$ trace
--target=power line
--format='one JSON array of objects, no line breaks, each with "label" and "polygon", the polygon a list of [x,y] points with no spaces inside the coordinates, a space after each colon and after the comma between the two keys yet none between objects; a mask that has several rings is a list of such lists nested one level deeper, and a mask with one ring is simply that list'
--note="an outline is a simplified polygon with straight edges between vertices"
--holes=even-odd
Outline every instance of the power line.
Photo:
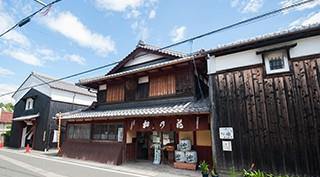
[{"label": "power line", "polygon": [[57,79],[52,80],[47,82],[45,82],[31,86],[19,89],[16,91],[10,92],[3,94],[0,95],[0,97],[7,96],[5,95],[10,95],[19,91],[21,91],[29,89],[36,87],[43,86],[41,85],[46,85],[51,83],[60,81],[75,77],[76,76],[82,75],[88,73],[105,68],[116,64],[120,62],[114,62],[112,63],[98,67],[88,70],[78,73],[64,77]]},{"label": "power line", "polygon": [[[311,2],[316,1],[314,0],[308,0],[300,2],[279,9],[273,10],[269,12],[244,20],[212,31],[193,37],[164,47],[158,49],[155,51],[160,51],[164,49],[170,48],[187,42],[196,40],[213,34],[216,33],[236,27],[242,25],[246,24],[251,23],[258,20],[259,19],[265,18],[296,7],[304,5]],[[119,60],[118,62],[114,62],[109,64],[98,67],[78,73],[64,77],[39,84],[32,86],[20,89],[17,90],[17,91],[5,93],[0,95],[0,97],[13,94],[13,93],[21,91],[40,86],[67,79],[77,76],[92,72],[98,70],[114,65],[119,63]],[[33,16],[45,8],[51,5],[60,1],[62,0],[57,0],[50,3],[28,17],[32,17]],[[0,36],[0,37],[4,35],[3,34]]]},{"label": "power line", "polygon": [[208,32],[191,38],[175,43],[162,48],[159,50],[169,48],[185,43],[189,41],[193,41],[197,39],[202,38],[209,35],[226,30],[234,27],[239,26],[243,24],[246,24],[250,22],[276,14],[290,9],[296,7],[301,6],[308,3],[315,1],[316,0],[305,0],[307,1],[302,1],[285,7],[268,12],[261,15],[260,15],[247,19],[241,21],[224,27]]},{"label": "power line", "polygon": [[17,26],[21,27],[27,23],[30,22],[31,18],[40,12],[44,9],[45,9],[51,6],[56,3],[60,2],[62,0],[56,0],[48,4],[44,5],[43,6],[43,7],[26,17],[21,20],[10,28],[4,32],[0,34],[0,38],[17,27]]}]

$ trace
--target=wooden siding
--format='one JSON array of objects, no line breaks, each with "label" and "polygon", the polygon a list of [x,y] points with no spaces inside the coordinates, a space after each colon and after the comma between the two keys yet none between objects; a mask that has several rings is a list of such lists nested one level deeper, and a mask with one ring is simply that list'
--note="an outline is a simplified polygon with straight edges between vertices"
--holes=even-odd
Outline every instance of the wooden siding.
[{"label": "wooden siding", "polygon": [[234,167],[238,169],[249,168],[252,163],[259,169],[275,172],[313,176],[320,176],[320,86],[320,57],[302,60],[294,60],[290,61],[291,73],[280,75],[264,75],[264,66],[257,66],[250,68],[221,73],[211,76],[213,86],[213,96],[217,112],[215,132],[214,133],[218,134],[218,127],[233,127],[234,131],[234,139],[232,140],[232,152],[226,152],[222,151],[222,139],[216,139],[217,159],[218,165],[221,169],[225,169]]},{"label": "wooden siding", "polygon": [[109,142],[102,142],[104,143],[96,142],[90,142],[72,141],[68,140],[63,144],[62,145],[62,151],[60,151],[60,155],[66,157],[74,158],[79,159],[84,159],[92,161],[116,165],[120,165],[122,163],[122,159],[123,143]]},{"label": "wooden siding", "polygon": [[125,92],[124,85],[122,84],[118,84],[114,85],[108,85],[107,88],[107,93],[106,100],[108,103],[113,102],[119,102],[124,101],[125,96],[124,98]]},{"label": "wooden siding", "polygon": [[165,75],[153,77],[150,77],[150,83],[149,96],[153,97],[154,96],[160,96],[167,95],[171,95],[176,93],[176,78],[174,74],[169,74]]},{"label": "wooden siding", "polygon": [[194,94],[195,84],[194,79],[195,77],[193,73],[193,69],[194,68],[190,67],[187,69],[176,72],[176,94],[180,96],[187,95],[192,95]]}]

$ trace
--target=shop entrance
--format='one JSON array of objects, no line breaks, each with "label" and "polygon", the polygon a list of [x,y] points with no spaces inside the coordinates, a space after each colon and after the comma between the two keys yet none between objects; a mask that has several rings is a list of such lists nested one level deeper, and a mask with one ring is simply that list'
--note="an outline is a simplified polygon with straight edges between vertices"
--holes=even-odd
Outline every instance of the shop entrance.
[{"label": "shop entrance", "polygon": [[149,154],[150,144],[151,146],[150,138],[151,136],[151,132],[137,132],[137,159],[140,160],[146,160],[150,159]]},{"label": "shop entrance", "polygon": [[[175,132],[158,132],[155,131],[151,132],[137,132],[136,137],[136,159],[139,160],[149,160],[154,161],[157,155],[157,158],[161,158],[164,163],[164,161],[169,162],[167,161],[173,162],[173,152],[175,145]],[[158,154],[155,155],[155,148],[159,148]]]}]

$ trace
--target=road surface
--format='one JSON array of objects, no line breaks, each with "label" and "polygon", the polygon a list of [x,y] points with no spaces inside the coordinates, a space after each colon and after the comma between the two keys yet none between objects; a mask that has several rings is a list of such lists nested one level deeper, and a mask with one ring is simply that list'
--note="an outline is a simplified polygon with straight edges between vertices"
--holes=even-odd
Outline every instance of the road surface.
[{"label": "road surface", "polygon": [[21,151],[8,150],[4,149],[0,149],[0,176],[3,177],[147,177],[149,176],[122,171],[88,165],[74,162],[66,161],[62,159],[55,158],[22,153]]}]

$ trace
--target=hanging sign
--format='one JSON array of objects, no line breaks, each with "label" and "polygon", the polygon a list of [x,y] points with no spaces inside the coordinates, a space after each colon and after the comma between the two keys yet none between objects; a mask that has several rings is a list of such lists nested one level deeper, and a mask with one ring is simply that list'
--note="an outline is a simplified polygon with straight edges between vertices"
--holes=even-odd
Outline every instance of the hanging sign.
[{"label": "hanging sign", "polygon": [[122,142],[123,140],[123,128],[118,128],[118,142]]},{"label": "hanging sign", "polygon": [[219,135],[220,139],[234,139],[234,137],[233,128],[231,127],[220,127],[219,130]]}]

